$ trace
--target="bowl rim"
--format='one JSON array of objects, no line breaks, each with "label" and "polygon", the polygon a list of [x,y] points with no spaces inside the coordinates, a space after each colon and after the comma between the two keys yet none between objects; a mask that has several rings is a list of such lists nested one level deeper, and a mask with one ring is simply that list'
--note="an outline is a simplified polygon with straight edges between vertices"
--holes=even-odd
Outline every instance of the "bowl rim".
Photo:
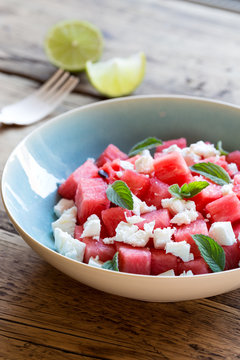
[{"label": "bowl rim", "polygon": [[86,269],[89,268],[109,273],[110,271],[114,276],[129,277],[134,277],[148,279],[158,279],[150,281],[161,281],[160,279],[171,279],[175,281],[178,279],[183,279],[177,281],[184,281],[184,279],[207,278],[211,276],[219,277],[220,276],[240,271],[240,267],[233,269],[217,272],[205,274],[200,274],[192,276],[159,276],[135,274],[130,273],[118,272],[106,269],[98,268],[92,266],[67,257],[48,247],[29,235],[13,217],[7,206],[4,195],[4,180],[8,164],[10,163],[11,159],[22,145],[37,132],[48,126],[77,112],[86,110],[89,108],[105,106],[106,104],[130,101],[151,100],[159,100],[163,99],[170,100],[178,100],[195,101],[201,103],[206,103],[218,105],[236,110],[240,110],[240,105],[237,105],[223,101],[209,98],[204,98],[195,96],[183,95],[161,94],[163,95],[154,94],[150,95],[142,95],[128,96],[119,98],[109,99],[92,103],[77,107],[51,118],[41,125],[32,131],[20,141],[10,153],[4,165],[1,181],[0,192],[5,210],[8,216],[20,235],[23,234],[28,240],[27,242],[30,247],[32,242],[37,244],[37,246],[59,257],[59,259],[63,258],[71,263],[73,262],[79,266],[84,266]]}]

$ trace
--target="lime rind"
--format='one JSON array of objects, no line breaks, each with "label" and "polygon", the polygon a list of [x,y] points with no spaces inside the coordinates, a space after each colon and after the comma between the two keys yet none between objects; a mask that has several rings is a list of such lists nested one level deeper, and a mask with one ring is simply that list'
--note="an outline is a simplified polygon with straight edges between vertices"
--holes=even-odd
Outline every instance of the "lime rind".
[{"label": "lime rind", "polygon": [[86,63],[86,71],[89,79],[91,83],[100,93],[109,97],[116,97],[123,96],[127,95],[131,93],[139,86],[142,81],[145,74],[146,60],[144,53],[140,52],[131,56],[127,58],[114,58],[104,62],[99,62],[94,64],[91,60]]},{"label": "lime rind", "polygon": [[84,70],[86,62],[90,60],[94,62],[98,60],[101,56],[103,47],[103,39],[100,30],[95,26],[86,21],[70,20],[68,21],[63,21],[53,26],[48,32],[44,44],[46,54],[51,62],[58,67],[70,71],[79,71]]}]

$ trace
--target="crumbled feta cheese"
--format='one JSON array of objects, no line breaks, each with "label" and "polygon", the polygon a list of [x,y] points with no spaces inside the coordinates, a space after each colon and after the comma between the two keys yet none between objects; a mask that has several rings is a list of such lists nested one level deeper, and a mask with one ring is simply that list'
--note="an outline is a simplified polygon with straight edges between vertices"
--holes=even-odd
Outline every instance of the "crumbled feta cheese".
[{"label": "crumbled feta cheese", "polygon": [[74,201],[72,200],[70,200],[63,198],[54,206],[54,211],[57,217],[60,217],[64,212],[65,211],[73,207],[74,205]]},{"label": "crumbled feta cheese", "polygon": [[61,254],[72,259],[83,262],[83,260],[86,244],[80,241],[73,238],[69,233],[65,232],[60,228],[55,228],[54,230],[55,246],[57,251]]},{"label": "crumbled feta cheese", "polygon": [[94,257],[96,258],[90,257],[88,264],[95,267],[100,268],[102,268],[103,262],[99,260],[99,256]]},{"label": "crumbled feta cheese", "polygon": [[141,217],[136,215],[128,217],[126,211],[124,214],[127,222],[130,224],[134,224],[144,221],[144,218]]},{"label": "crumbled feta cheese", "polygon": [[175,276],[175,273],[173,269],[166,271],[162,273],[161,273],[158,275],[156,276]]},{"label": "crumbled feta cheese", "polygon": [[174,216],[170,221],[171,223],[176,224],[179,226],[185,224],[189,224],[197,219],[198,215],[198,212],[194,210],[186,210],[184,211],[179,213]]},{"label": "crumbled feta cheese", "polygon": [[75,228],[76,222],[77,210],[76,206],[73,206],[73,207],[69,209],[64,211],[62,215],[61,215],[59,219],[52,223],[52,227],[53,231],[57,228],[59,228],[63,231],[66,232],[72,236],[73,236]]},{"label": "crumbled feta cheese", "polygon": [[116,174],[118,178],[121,178],[123,174],[123,171],[117,171]]},{"label": "crumbled feta cheese", "polygon": [[151,221],[153,222],[145,223],[144,224],[144,230],[150,238],[151,237],[153,236],[153,232],[155,224],[155,221]]},{"label": "crumbled feta cheese", "polygon": [[214,222],[211,226],[210,230],[209,231],[209,236],[213,238],[219,245],[224,245],[229,246],[233,245],[236,241],[235,235],[230,221],[225,221],[227,222]]},{"label": "crumbled feta cheese", "polygon": [[183,273],[178,276],[194,276],[193,272],[190,270],[186,271],[188,272],[184,271],[183,272]]},{"label": "crumbled feta cheese", "polygon": [[137,172],[146,173],[150,173],[152,172],[154,168],[153,167],[153,163],[154,161],[149,151],[150,150],[144,150],[141,154],[141,155],[135,162],[135,167]]},{"label": "crumbled feta cheese", "polygon": [[133,196],[133,213],[138,216],[140,216],[142,214],[156,210],[156,207],[152,205],[150,206],[147,205],[146,202],[142,201],[137,197],[135,195],[131,195]]},{"label": "crumbled feta cheese", "polygon": [[166,253],[171,253],[176,256],[180,257],[184,262],[187,262],[194,259],[193,255],[194,254],[190,253],[190,244],[189,244],[185,241],[176,242],[170,241],[172,242],[167,242],[165,247]]},{"label": "crumbled feta cheese", "polygon": [[[124,222],[120,222],[116,228],[116,232],[115,241],[120,242],[122,242],[133,246],[142,247],[146,246],[146,245],[150,238],[149,233],[144,230],[139,230],[137,226],[132,224],[129,224]],[[106,243],[105,240],[104,243]]]},{"label": "crumbled feta cheese", "polygon": [[182,155],[188,166],[190,166],[194,164],[195,163],[200,162],[198,161],[202,158],[194,152],[188,147],[187,147],[183,149],[182,150]]},{"label": "crumbled feta cheese", "polygon": [[190,150],[196,154],[205,158],[209,158],[208,157],[220,155],[220,152],[215,148],[213,144],[206,144],[206,143],[202,141],[197,141],[199,142],[190,145]]},{"label": "crumbled feta cheese", "polygon": [[228,164],[228,169],[232,174],[233,175],[237,174],[238,172],[238,168],[236,164],[235,163],[232,163]]},{"label": "crumbled feta cheese", "polygon": [[86,237],[92,237],[97,240],[99,240],[100,233],[101,229],[101,225],[100,220],[97,215],[93,214],[94,215],[89,216],[83,226],[84,229],[82,234],[81,237],[81,238]]},{"label": "crumbled feta cheese", "polygon": [[134,165],[128,161],[126,161],[120,160],[120,167],[125,170],[134,170]]},{"label": "crumbled feta cheese", "polygon": [[223,196],[228,195],[233,193],[233,184],[226,184],[221,187],[221,191]]},{"label": "crumbled feta cheese", "polygon": [[115,239],[115,235],[114,237],[106,238],[103,239],[103,243],[108,245],[109,244],[114,244]]},{"label": "crumbled feta cheese", "polygon": [[180,213],[186,210],[196,210],[196,206],[194,202],[193,201],[189,201],[173,198],[168,198],[166,199],[162,199],[161,202],[163,208],[167,208],[172,214],[175,214]]},{"label": "crumbled feta cheese", "polygon": [[162,229],[158,228],[154,230],[154,234],[153,238],[154,246],[156,249],[164,249],[166,245],[166,243],[170,242],[172,239],[173,234],[174,234],[176,229],[174,228],[167,227]]},{"label": "crumbled feta cheese", "polygon": [[166,153],[177,152],[181,153],[182,151],[182,149],[175,144],[174,144],[172,145],[171,145],[168,147],[162,150],[162,153]]}]

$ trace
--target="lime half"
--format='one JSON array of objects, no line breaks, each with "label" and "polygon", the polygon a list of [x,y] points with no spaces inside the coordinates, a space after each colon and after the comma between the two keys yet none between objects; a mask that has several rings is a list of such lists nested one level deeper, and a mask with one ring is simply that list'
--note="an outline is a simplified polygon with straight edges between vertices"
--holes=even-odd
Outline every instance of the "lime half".
[{"label": "lime half", "polygon": [[63,69],[71,71],[79,71],[85,69],[86,62],[90,60],[94,62],[100,58],[102,52],[103,42],[101,33],[97,27],[87,22],[83,21],[72,20],[70,21],[65,21],[55,24],[48,32],[45,41],[45,51],[50,61],[55,65]]},{"label": "lime half", "polygon": [[145,72],[146,59],[144,53],[141,52],[127,58],[114,58],[110,60],[103,62],[93,63],[89,60],[86,64],[86,70],[90,81],[95,88],[101,93],[109,97],[117,97],[127,95],[134,91],[139,85],[141,83],[144,76]]}]

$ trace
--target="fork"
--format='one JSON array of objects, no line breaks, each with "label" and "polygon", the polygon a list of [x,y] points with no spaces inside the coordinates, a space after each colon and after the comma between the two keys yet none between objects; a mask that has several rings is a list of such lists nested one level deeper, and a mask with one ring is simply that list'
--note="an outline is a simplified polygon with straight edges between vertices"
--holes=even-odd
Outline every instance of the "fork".
[{"label": "fork", "polygon": [[8,125],[29,125],[38,121],[42,119],[53,111],[74,88],[75,88],[79,81],[79,79],[67,72],[61,69],[60,69],[54,73],[53,76],[36,91],[32,94],[16,103],[7,106],[1,109],[0,114],[0,123]]}]

